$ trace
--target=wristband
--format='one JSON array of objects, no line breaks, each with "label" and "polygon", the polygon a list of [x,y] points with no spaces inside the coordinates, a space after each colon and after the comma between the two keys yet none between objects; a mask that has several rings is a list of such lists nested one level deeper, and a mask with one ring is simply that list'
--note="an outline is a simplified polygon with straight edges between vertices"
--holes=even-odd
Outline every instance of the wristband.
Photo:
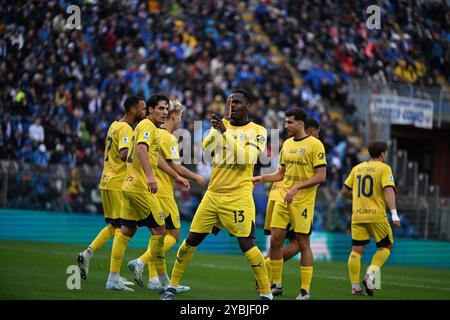
[{"label": "wristband", "polygon": [[399,217],[398,216],[397,211],[396,209],[392,209],[391,211],[390,209],[391,213],[392,221],[400,221]]}]

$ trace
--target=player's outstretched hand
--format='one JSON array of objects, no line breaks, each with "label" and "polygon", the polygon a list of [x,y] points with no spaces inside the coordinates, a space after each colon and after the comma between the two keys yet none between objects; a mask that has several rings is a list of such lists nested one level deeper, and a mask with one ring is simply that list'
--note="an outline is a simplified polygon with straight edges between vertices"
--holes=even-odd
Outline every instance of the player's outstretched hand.
[{"label": "player's outstretched hand", "polygon": [[262,176],[254,176],[252,179],[252,181],[254,185],[255,186],[263,182],[263,180]]},{"label": "player's outstretched hand", "polygon": [[188,191],[190,189],[190,185],[187,179],[184,178],[180,176],[177,176],[179,177],[175,180],[176,182],[176,183],[180,185],[184,191]]},{"label": "player's outstretched hand", "polygon": [[213,114],[212,113],[212,118],[211,120],[213,128],[214,128],[223,133],[226,131],[226,128],[222,121],[217,115]]},{"label": "player's outstretched hand", "polygon": [[151,177],[147,177],[147,180],[148,190],[153,194],[157,193],[158,189],[158,184],[155,177],[153,176]]},{"label": "player's outstretched hand", "polygon": [[226,106],[224,115],[224,119],[229,120],[231,117],[231,107],[232,99],[232,95],[231,95],[227,98],[226,102]]},{"label": "player's outstretched hand", "polygon": [[199,175],[198,174],[195,180],[197,184],[201,187],[203,187],[205,184],[205,178]]}]

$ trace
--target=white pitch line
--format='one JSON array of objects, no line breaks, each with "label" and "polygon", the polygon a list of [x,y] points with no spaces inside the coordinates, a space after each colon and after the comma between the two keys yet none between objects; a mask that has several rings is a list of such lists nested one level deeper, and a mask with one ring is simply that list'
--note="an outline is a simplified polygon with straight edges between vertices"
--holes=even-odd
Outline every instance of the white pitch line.
[{"label": "white pitch line", "polygon": [[[434,289],[444,291],[450,291],[450,287],[433,287],[415,284],[409,284],[394,282],[387,282],[388,285],[413,288],[430,289]],[[193,262],[198,266],[202,267],[220,269],[235,270],[240,271],[247,270],[247,268],[217,265],[213,264],[197,263]],[[318,274],[313,277],[332,279],[333,280],[348,281],[348,279],[342,276],[324,275]],[[57,251],[45,251],[48,253],[57,255],[61,255],[72,256],[72,253]],[[27,248],[22,248],[19,250],[23,251],[37,253],[42,253],[42,250],[39,250]],[[442,283],[443,281],[431,279],[422,279],[414,278],[414,280],[422,281],[427,282],[437,282]],[[104,257],[110,257],[110,255],[105,253],[97,253],[96,256]],[[289,272],[285,274],[296,275],[295,273]],[[0,245],[0,247],[11,249],[7,247]]]}]

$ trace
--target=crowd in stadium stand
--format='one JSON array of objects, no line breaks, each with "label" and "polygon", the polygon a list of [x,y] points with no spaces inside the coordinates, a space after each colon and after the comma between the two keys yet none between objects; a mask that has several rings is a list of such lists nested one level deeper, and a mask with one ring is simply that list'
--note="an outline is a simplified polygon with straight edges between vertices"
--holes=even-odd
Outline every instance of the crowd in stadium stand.
[{"label": "crowd in stadium stand", "polygon": [[[76,212],[85,210],[90,201],[80,201],[85,206],[77,207],[77,195],[84,189],[76,184],[78,167],[85,165],[95,168],[98,178],[102,167],[105,135],[110,123],[120,117],[122,103],[127,94],[141,95],[146,99],[154,93],[164,93],[179,100],[187,107],[182,126],[192,132],[194,121],[201,121],[203,130],[211,126],[208,120],[211,112],[223,113],[227,96],[236,87],[249,88],[255,98],[253,119],[267,128],[283,128],[284,110],[295,106],[305,108],[310,116],[320,122],[329,165],[327,184],[336,189],[342,188],[343,178],[358,161],[359,146],[350,144],[330,116],[329,105],[341,108],[347,118],[352,118],[355,108],[347,99],[348,79],[352,77],[387,79],[433,85],[449,80],[449,60],[448,35],[439,30],[448,30],[449,13],[447,7],[428,1],[422,6],[413,1],[394,4],[382,1],[384,30],[374,32],[366,30],[362,17],[367,1],[288,1],[241,2],[233,1],[86,1],[81,5],[81,31],[65,29],[67,16],[65,8],[76,1],[60,1],[44,2],[28,1],[19,6],[2,0],[0,27],[0,158],[45,168],[49,165],[64,164],[71,170],[70,202]],[[280,63],[270,46],[276,45],[302,75],[303,85],[297,88],[286,64]],[[260,36],[242,14],[247,9],[263,27],[269,39]],[[208,177],[209,166],[198,165],[199,172]],[[183,203],[189,203],[191,196],[183,194]]]}]

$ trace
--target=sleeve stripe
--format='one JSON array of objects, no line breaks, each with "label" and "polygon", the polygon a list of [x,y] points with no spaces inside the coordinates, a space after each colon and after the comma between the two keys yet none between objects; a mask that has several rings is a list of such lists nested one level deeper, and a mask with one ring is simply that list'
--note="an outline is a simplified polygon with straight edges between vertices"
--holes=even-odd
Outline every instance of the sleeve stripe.
[{"label": "sleeve stripe", "polygon": [[252,146],[256,148],[261,151],[260,147],[259,146],[252,143],[247,143],[246,145]]},{"label": "sleeve stripe", "polygon": [[328,166],[325,164],[321,164],[314,167],[316,169],[317,168],[324,167]]},{"label": "sleeve stripe", "polygon": [[393,185],[387,185],[383,186],[383,189],[391,187],[392,188],[395,190],[395,186]]}]

